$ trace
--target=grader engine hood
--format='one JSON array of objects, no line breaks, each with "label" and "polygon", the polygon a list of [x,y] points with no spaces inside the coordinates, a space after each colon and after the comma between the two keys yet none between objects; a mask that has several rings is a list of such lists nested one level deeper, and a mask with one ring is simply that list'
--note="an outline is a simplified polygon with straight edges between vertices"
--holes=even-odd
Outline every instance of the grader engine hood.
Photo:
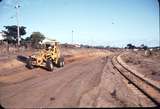
[{"label": "grader engine hood", "polygon": [[35,53],[29,57],[34,58],[35,58],[39,55],[39,51],[38,53]]}]

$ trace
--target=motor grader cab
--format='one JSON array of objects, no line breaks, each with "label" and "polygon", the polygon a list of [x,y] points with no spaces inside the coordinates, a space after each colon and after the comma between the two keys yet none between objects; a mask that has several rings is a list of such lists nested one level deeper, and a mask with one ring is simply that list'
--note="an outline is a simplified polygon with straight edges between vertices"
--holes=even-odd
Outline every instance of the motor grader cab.
[{"label": "motor grader cab", "polygon": [[60,50],[60,46],[59,42],[55,41],[51,41],[53,42],[46,42],[44,43],[45,47],[46,48],[42,50],[35,54],[31,56],[29,56],[29,58],[27,60],[27,64],[26,66],[31,69],[32,69],[36,66],[45,67],[47,70],[52,71],[54,68],[54,66],[61,67],[65,66],[64,65],[64,59],[61,55]]}]

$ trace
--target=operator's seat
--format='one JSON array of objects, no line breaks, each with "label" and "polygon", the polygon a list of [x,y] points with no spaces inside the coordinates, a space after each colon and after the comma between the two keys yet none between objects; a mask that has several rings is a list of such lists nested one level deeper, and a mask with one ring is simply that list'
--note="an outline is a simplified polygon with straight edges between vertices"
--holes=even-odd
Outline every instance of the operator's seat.
[{"label": "operator's seat", "polygon": [[45,50],[48,50],[46,51],[50,50],[51,45],[50,44],[46,44],[46,46]]}]

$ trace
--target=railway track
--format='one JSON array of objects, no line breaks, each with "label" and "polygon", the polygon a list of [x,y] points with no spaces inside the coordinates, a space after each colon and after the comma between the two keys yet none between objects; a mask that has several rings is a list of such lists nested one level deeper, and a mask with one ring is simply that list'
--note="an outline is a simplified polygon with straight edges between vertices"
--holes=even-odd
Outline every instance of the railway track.
[{"label": "railway track", "polygon": [[133,72],[128,69],[123,65],[119,62],[117,58],[119,55],[115,56],[114,55],[111,61],[112,64],[114,69],[118,71],[128,82],[130,84],[131,84],[149,99],[158,107],[160,107],[160,91],[159,87],[157,87],[153,84],[137,75]]}]

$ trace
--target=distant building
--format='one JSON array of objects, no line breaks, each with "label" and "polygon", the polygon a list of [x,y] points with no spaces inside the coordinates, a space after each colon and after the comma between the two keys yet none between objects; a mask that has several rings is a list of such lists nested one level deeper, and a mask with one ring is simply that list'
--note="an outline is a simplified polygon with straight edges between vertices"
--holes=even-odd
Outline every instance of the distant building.
[{"label": "distant building", "polygon": [[71,48],[80,48],[82,46],[78,44],[73,44],[63,43],[65,44],[61,44],[61,46]]},{"label": "distant building", "polygon": [[79,48],[82,47],[78,44],[74,44],[75,47]]},{"label": "distant building", "polygon": [[56,42],[58,42],[54,39],[45,38],[43,41],[39,42],[39,44],[52,44]]},{"label": "distant building", "polygon": [[4,40],[4,36],[3,38],[4,34],[3,32],[0,32],[0,40]]}]

